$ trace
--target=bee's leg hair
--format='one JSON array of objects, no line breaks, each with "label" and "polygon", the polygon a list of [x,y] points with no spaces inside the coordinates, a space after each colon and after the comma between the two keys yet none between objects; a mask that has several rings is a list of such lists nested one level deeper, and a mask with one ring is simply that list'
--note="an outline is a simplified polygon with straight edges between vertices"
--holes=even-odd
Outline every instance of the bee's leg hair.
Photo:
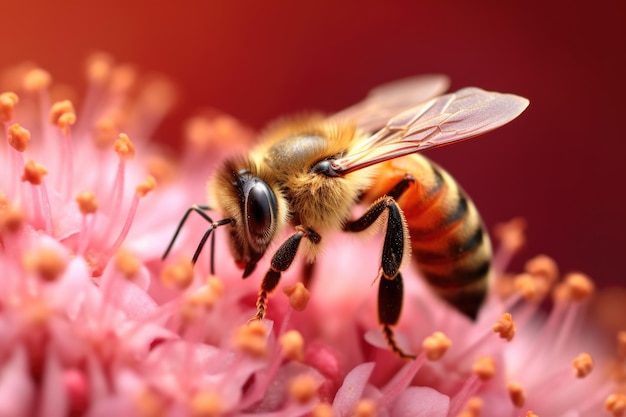
[{"label": "bee's leg hair", "polygon": [[345,229],[355,232],[361,232],[376,223],[383,214],[387,214],[385,233],[381,261],[382,276],[380,278],[378,297],[378,313],[379,321],[383,327],[383,332],[390,349],[403,358],[414,358],[415,356],[404,352],[397,344],[391,327],[397,324],[401,312],[403,300],[403,284],[402,277],[399,271],[404,254],[404,249],[408,238],[403,215],[394,198],[388,196],[384,196],[373,203],[369,208],[360,218],[349,223]]},{"label": "bee's leg hair", "polygon": [[291,265],[296,256],[299,245],[303,237],[308,238],[312,243],[317,244],[321,241],[321,236],[311,229],[300,226],[296,226],[297,231],[284,242],[280,246],[271,259],[270,268],[263,279],[256,304],[257,312],[255,316],[252,320],[262,320],[265,316],[267,304],[267,297],[277,286],[283,272],[287,270]]}]

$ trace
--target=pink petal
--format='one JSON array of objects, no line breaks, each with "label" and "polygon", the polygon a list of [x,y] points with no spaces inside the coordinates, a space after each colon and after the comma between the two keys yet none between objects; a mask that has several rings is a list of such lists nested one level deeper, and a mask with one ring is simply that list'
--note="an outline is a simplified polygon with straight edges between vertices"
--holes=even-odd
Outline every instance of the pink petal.
[{"label": "pink petal", "polygon": [[129,416],[138,415],[133,403],[127,397],[115,396],[109,396],[111,397],[102,398],[93,405],[88,412],[87,417],[96,417]]},{"label": "pink petal", "polygon": [[54,305],[64,309],[71,320],[76,320],[84,304],[88,292],[93,285],[91,282],[91,274],[88,266],[83,258],[74,258],[68,265],[62,277],[50,290],[48,294],[48,298]]},{"label": "pink petal", "polygon": [[62,417],[68,414],[68,400],[62,376],[62,368],[57,356],[49,348],[46,357],[44,374],[42,384],[42,390],[38,404],[39,410],[42,416],[51,417]]},{"label": "pink petal", "polygon": [[148,286],[149,276],[146,268],[142,267],[138,273],[137,282],[124,279],[117,274],[114,276],[105,272],[106,276],[106,280],[103,284],[109,302],[126,313],[129,319],[134,319],[149,315],[157,309],[157,304],[144,290]]},{"label": "pink petal", "polygon": [[338,417],[346,417],[351,415],[362,395],[366,385],[375,366],[374,362],[367,362],[356,367],[347,375],[337,393],[333,402],[333,409]]},{"label": "pink petal", "polygon": [[89,396],[92,402],[109,394],[109,390],[105,375],[101,365],[93,355],[89,355],[87,358],[87,370],[89,378],[89,383],[90,391]]},{"label": "pink petal", "polygon": [[0,370],[0,415],[5,416],[13,416],[17,417],[30,415],[31,408],[34,400],[35,389],[32,382],[29,377],[27,358],[25,351],[21,348],[17,348],[13,352],[10,358],[2,366]]},{"label": "pink petal", "polygon": [[279,409],[288,399],[287,395],[288,391],[288,386],[291,380],[297,376],[306,375],[310,376],[316,383],[316,389],[324,382],[323,376],[313,368],[307,366],[297,362],[290,362],[282,366],[274,378],[269,383],[263,399],[259,404],[254,406],[255,412],[259,412],[275,410]]},{"label": "pink petal", "polygon": [[450,398],[429,387],[409,387],[400,394],[391,409],[391,416],[396,417],[447,417],[449,409]]}]

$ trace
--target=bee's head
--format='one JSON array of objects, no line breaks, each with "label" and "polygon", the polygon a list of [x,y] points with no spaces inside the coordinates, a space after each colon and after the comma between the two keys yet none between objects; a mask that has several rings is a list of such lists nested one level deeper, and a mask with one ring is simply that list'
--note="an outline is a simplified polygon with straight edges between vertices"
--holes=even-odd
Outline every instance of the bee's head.
[{"label": "bee's head", "polygon": [[228,160],[217,174],[213,183],[213,193],[216,207],[220,209],[224,215],[233,220],[230,240],[231,251],[238,266],[244,270],[243,274],[244,278],[250,275],[274,238],[285,222],[286,204],[276,190],[249,168],[249,163],[240,163],[236,160]]}]

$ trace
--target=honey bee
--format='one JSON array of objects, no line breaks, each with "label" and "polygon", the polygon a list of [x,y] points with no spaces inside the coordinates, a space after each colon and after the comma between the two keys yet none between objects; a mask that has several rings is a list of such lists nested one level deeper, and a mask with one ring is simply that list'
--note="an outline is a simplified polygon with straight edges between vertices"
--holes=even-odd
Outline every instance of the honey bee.
[{"label": "honey bee", "polygon": [[[403,300],[403,279],[400,271],[412,254],[422,275],[437,294],[470,318],[475,318],[489,286],[491,246],[477,210],[467,195],[446,171],[417,152],[474,137],[504,125],[518,116],[528,105],[528,99],[469,87],[450,94],[440,95],[448,86],[444,76],[423,76],[389,83],[373,90],[362,102],[330,117],[314,114],[280,121],[269,127],[249,154],[227,159],[209,181],[211,207],[197,204],[186,211],[163,257],[167,256],[189,214],[195,211],[210,223],[193,256],[194,264],[212,232],[219,227],[226,227],[230,234],[230,249],[236,263],[243,271],[244,279],[251,274],[273,243],[291,226],[293,232],[274,251],[259,290],[254,319],[264,319],[266,312],[268,295],[277,287],[282,273],[288,269],[300,251],[313,263],[326,234],[333,231],[359,232],[382,226],[384,236],[378,274],[378,318],[389,348],[401,357],[415,357],[399,348],[392,328],[399,321]],[[361,203],[370,205],[360,217],[352,219],[354,206]],[[224,219],[213,221],[206,212],[210,208],[222,214]],[[211,250],[211,270],[215,269]]]}]

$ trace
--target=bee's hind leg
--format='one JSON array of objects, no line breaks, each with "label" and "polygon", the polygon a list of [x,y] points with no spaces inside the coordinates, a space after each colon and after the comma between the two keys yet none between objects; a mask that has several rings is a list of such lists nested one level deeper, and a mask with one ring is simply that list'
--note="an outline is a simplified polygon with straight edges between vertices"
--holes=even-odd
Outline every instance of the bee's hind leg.
[{"label": "bee's hind leg", "polygon": [[[401,314],[403,299],[403,281],[399,270],[401,266],[405,250],[409,248],[408,232],[403,213],[392,196],[384,196],[374,202],[360,218],[351,222],[346,225],[346,230],[353,232],[359,232],[367,229],[381,220],[386,220],[385,235],[382,252],[381,263],[381,274],[378,295],[378,315],[379,321],[383,328],[383,332],[390,349],[403,358],[415,358],[415,356],[404,352],[397,344],[392,327],[396,325]],[[382,216],[386,215],[386,219]]]},{"label": "bee's hind leg", "polygon": [[296,226],[297,231],[284,242],[280,246],[273,256],[270,263],[270,268],[267,272],[262,282],[256,304],[257,313],[251,320],[261,320],[265,317],[267,306],[267,297],[276,287],[280,280],[282,273],[290,267],[297,253],[302,238],[308,238],[312,243],[317,244],[321,241],[321,236],[312,229],[301,226]]},{"label": "bee's hind leg", "polygon": [[386,193],[387,196],[393,197],[396,201],[407,191],[410,186],[414,184],[416,180],[414,176],[409,173],[405,173],[404,175],[393,188]]},{"label": "bee's hind leg", "polygon": [[390,279],[380,278],[378,294],[378,313],[379,321],[382,325],[384,335],[388,345],[393,352],[404,358],[414,359],[416,355],[408,354],[401,349],[397,344],[392,327],[398,322],[401,311],[403,296],[403,282],[401,274],[398,272],[394,279]]}]

